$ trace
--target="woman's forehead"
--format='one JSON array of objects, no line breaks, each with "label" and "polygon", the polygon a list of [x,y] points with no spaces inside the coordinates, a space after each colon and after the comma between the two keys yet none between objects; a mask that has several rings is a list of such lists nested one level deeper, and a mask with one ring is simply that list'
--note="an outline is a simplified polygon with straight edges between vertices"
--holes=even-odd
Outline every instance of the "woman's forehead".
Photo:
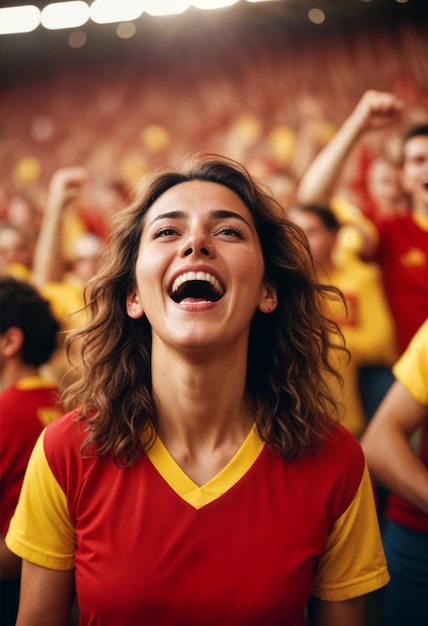
[{"label": "woman's forehead", "polygon": [[251,212],[239,196],[239,195],[227,186],[217,182],[201,180],[192,180],[179,183],[170,188],[157,198],[147,211],[148,217],[163,213],[161,212],[179,211],[189,214],[194,212],[205,213],[209,213],[215,209],[233,210],[249,218],[253,221]]}]

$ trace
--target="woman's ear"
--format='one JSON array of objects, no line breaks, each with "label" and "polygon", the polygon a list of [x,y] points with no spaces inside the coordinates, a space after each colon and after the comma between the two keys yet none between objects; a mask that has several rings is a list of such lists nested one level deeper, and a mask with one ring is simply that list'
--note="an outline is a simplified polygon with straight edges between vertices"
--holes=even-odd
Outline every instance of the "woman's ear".
[{"label": "woman's ear", "polygon": [[263,313],[270,313],[274,311],[277,307],[278,303],[277,291],[275,287],[269,284],[266,284],[263,289],[262,296],[258,306],[259,310]]},{"label": "woman's ear", "polygon": [[126,310],[129,317],[133,319],[138,319],[142,317],[144,313],[144,310],[142,306],[137,292],[134,290],[130,291],[126,299]]}]

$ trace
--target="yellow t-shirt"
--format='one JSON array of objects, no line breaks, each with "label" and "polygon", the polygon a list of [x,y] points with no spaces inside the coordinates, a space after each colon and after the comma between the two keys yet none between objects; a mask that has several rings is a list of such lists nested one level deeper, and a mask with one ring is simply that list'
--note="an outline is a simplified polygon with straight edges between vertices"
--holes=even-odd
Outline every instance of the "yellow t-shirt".
[{"label": "yellow t-shirt", "polygon": [[384,293],[378,266],[360,260],[354,253],[343,254],[343,250],[333,270],[323,280],[339,288],[344,295],[348,309],[346,313],[342,304],[334,301],[329,304],[331,315],[340,326],[346,341],[346,345],[351,355],[350,361],[346,362],[345,355],[338,355],[339,360],[336,364],[344,380],[343,394],[338,398],[344,404],[346,412],[342,424],[357,437],[361,435],[367,423],[359,388],[359,369],[364,366],[371,366],[375,365],[391,367],[397,357],[394,323]]},{"label": "yellow t-shirt", "polygon": [[408,347],[393,368],[393,372],[397,380],[401,382],[416,401],[422,405],[428,406],[428,318],[415,334]]}]

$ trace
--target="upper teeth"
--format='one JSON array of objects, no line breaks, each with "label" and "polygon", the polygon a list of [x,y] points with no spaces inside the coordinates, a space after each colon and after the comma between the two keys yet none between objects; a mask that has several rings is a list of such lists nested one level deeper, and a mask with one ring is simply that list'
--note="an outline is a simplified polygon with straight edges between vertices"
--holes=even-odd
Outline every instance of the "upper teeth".
[{"label": "upper teeth", "polygon": [[196,272],[190,271],[191,272],[186,272],[178,276],[174,281],[172,285],[172,293],[176,292],[180,287],[183,283],[191,281],[205,281],[210,283],[217,292],[222,293],[223,289],[220,283],[217,278],[210,274],[206,272],[200,271]]}]

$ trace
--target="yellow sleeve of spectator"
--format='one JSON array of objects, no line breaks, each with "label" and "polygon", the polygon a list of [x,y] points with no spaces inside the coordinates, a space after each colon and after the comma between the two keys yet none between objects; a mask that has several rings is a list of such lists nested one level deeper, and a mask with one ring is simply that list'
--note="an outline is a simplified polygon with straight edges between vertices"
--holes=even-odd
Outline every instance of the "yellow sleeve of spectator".
[{"label": "yellow sleeve of spectator", "polygon": [[410,343],[406,350],[394,366],[393,369],[394,376],[398,379],[417,402],[424,406],[428,406],[428,318],[416,333]]}]

